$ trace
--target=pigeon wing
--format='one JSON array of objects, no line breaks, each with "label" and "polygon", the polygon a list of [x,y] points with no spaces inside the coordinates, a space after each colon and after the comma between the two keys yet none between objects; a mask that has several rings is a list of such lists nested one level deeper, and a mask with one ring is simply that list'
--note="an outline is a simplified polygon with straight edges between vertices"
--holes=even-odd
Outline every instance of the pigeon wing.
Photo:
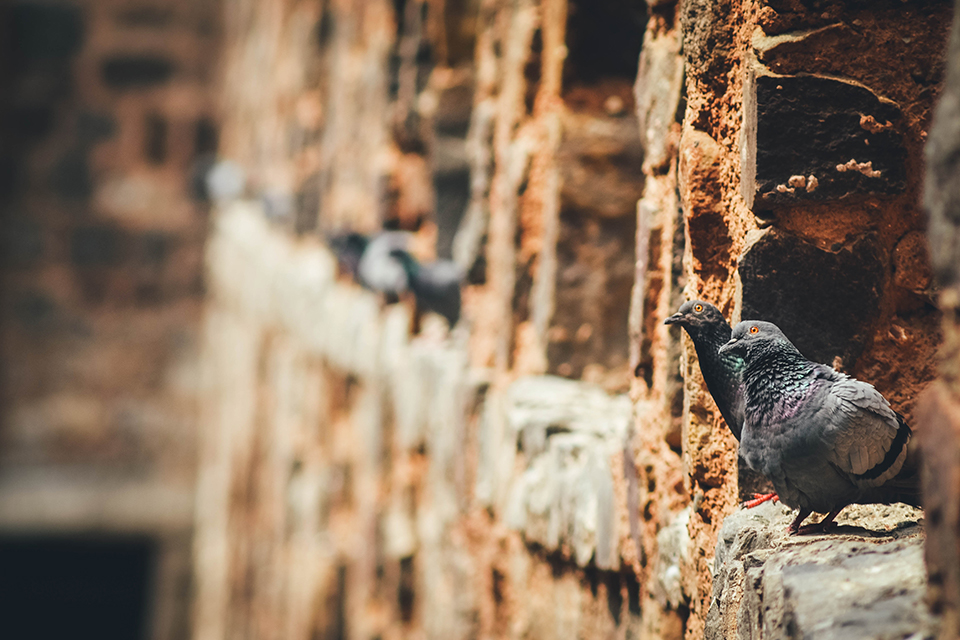
[{"label": "pigeon wing", "polygon": [[822,407],[815,419],[821,423],[821,438],[826,446],[827,458],[836,468],[846,474],[855,484],[864,488],[879,486],[898,472],[903,463],[910,431],[881,395],[872,385],[845,376],[833,384],[825,395]]}]

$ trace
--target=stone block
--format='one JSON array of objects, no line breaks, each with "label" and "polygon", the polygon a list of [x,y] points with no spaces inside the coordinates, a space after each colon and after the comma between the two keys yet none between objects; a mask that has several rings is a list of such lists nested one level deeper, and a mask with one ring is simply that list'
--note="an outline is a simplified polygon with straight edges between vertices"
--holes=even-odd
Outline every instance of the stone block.
[{"label": "stone block", "polygon": [[104,225],[91,225],[78,227],[72,231],[70,243],[70,254],[72,263],[79,267],[108,266],[115,265],[121,260],[123,239],[120,231],[112,226]]},{"label": "stone block", "polygon": [[721,529],[715,556],[714,588],[705,636],[709,639],[805,638],[813,640],[927,638],[936,626],[924,603],[926,579],[923,558],[924,531],[917,521],[921,512],[905,505],[869,505],[848,507],[838,518],[839,526],[832,534],[813,536],[787,536],[786,529],[794,514],[781,504],[767,503],[753,509],[742,509],[727,517]]},{"label": "stone block", "polygon": [[176,71],[176,64],[168,58],[154,55],[147,55],[117,54],[106,58],[101,62],[101,76],[108,87],[119,90],[142,89],[164,84],[172,78]]},{"label": "stone block", "polygon": [[742,145],[742,195],[750,207],[757,209],[803,201],[828,201],[855,195],[886,195],[902,193],[906,183],[905,170],[906,150],[904,146],[900,107],[858,83],[837,78],[812,75],[774,75],[758,64],[748,69],[744,97],[744,119]]},{"label": "stone block", "polygon": [[648,34],[641,53],[636,88],[637,114],[644,151],[644,163],[653,167],[660,167],[670,160],[672,153],[670,131],[676,121],[683,79],[683,58],[680,52],[680,44],[674,32],[666,34]]},{"label": "stone block", "polygon": [[592,560],[599,569],[615,569],[619,567],[619,523],[610,464],[613,457],[623,449],[632,414],[632,406],[627,396],[610,396],[597,387],[552,376],[532,376],[516,380],[507,391],[503,410],[508,431],[526,455],[527,465],[522,475],[511,483],[504,518],[508,525],[523,532],[526,539],[552,550],[567,549],[579,566],[587,566]]},{"label": "stone block", "polygon": [[774,229],[761,234],[746,250],[740,260],[739,271],[742,283],[742,318],[766,320],[777,324],[798,348],[810,359],[829,364],[838,356],[847,364],[852,363],[861,353],[871,333],[871,328],[879,316],[885,275],[877,240],[867,235],[848,246],[830,252]]},{"label": "stone block", "polygon": [[657,533],[658,564],[656,574],[654,596],[662,608],[676,610],[682,605],[686,605],[690,597],[684,594],[682,582],[682,569],[689,561],[689,550],[691,542],[688,528],[692,508],[689,506],[673,516],[670,522]]}]

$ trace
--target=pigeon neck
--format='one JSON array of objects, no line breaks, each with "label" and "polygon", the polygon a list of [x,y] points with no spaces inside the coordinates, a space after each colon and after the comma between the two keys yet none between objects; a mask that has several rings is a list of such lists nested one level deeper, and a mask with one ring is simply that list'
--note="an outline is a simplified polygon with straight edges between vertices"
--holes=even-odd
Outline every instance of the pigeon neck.
[{"label": "pigeon neck", "polygon": [[746,360],[744,375],[745,392],[748,404],[767,406],[777,403],[786,394],[799,390],[811,372],[811,364],[790,344],[776,344]]},{"label": "pigeon neck", "polygon": [[736,374],[742,366],[742,358],[732,354],[718,354],[719,348],[729,341],[731,334],[729,325],[719,323],[702,327],[692,336],[694,344],[702,370],[706,369],[718,375]]},{"label": "pigeon neck", "polygon": [[414,278],[419,273],[420,266],[409,253],[401,251],[396,251],[391,254],[400,262],[404,270],[410,278]]},{"label": "pigeon neck", "polygon": [[740,356],[730,353],[718,354],[719,348],[730,340],[731,332],[730,326],[723,322],[700,327],[696,334],[691,334],[698,357],[700,369],[706,384],[729,428],[739,440],[743,420],[742,405],[742,385],[741,376],[744,364]]}]

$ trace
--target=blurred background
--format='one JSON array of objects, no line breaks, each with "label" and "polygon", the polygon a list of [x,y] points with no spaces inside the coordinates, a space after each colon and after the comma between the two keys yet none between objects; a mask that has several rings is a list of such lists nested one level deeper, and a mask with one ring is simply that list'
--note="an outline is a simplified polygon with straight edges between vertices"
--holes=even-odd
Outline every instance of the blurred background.
[{"label": "blurred background", "polygon": [[3,125],[2,129],[3,267],[3,409],[0,436],[0,560],[6,637],[180,638],[189,636],[190,560],[197,461],[199,327],[204,290],[203,249],[209,223],[209,206],[194,186],[203,166],[215,157],[220,127],[217,101],[223,31],[223,6],[214,2],[9,2],[2,7]]},{"label": "blurred background", "polygon": [[[0,9],[0,196],[2,203],[0,482],[0,637],[129,639],[650,638],[702,637],[711,605],[713,548],[722,519],[752,487],[738,477],[736,445],[699,382],[690,344],[661,325],[687,296],[710,298],[731,318],[764,310],[821,324],[797,340],[807,351],[869,379],[909,416],[919,392],[938,375],[935,356],[943,338],[921,207],[923,147],[943,81],[950,2],[732,2],[607,0],[9,0]],[[802,190],[791,175],[771,176],[770,149],[784,147],[770,123],[792,122],[791,139],[807,139],[828,117],[789,110],[744,78],[766,74],[847,76],[898,106],[889,123],[854,119],[853,138],[894,127],[893,139],[864,151],[885,178],[872,182],[856,172]],[[396,293],[370,283],[341,242],[351,232],[372,243],[385,230],[415,259]],[[820,145],[789,159],[799,177],[847,161]],[[457,316],[441,311],[437,282],[422,273],[451,273]],[[874,108],[829,93],[808,100],[845,115]],[[799,34],[790,44],[753,38],[754,31]]]}]

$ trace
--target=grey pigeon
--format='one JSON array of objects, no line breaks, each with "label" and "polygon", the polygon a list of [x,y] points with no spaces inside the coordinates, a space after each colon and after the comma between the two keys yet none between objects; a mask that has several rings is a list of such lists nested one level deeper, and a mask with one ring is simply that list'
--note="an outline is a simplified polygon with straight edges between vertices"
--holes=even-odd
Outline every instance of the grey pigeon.
[{"label": "grey pigeon", "polygon": [[449,260],[439,260],[429,263],[420,263],[407,252],[402,250],[394,250],[389,254],[401,263],[406,271],[410,287],[416,298],[419,307],[439,314],[446,318],[451,328],[459,321],[461,309],[461,288],[465,273],[460,266]]},{"label": "grey pigeon", "polygon": [[390,254],[396,250],[405,250],[411,245],[412,233],[397,231],[386,231],[378,234],[370,239],[363,252],[357,267],[357,281],[366,288],[382,293],[390,300],[396,300],[409,286],[406,270],[397,258]]},{"label": "grey pigeon", "polygon": [[231,201],[242,196],[246,186],[246,175],[242,166],[235,161],[224,159],[214,163],[207,173],[204,180],[206,193],[210,200],[219,204]]},{"label": "grey pigeon", "polygon": [[[684,327],[694,344],[703,378],[726,424],[739,442],[744,418],[743,390],[741,377],[744,363],[740,356],[733,354],[719,354],[718,350],[731,338],[731,327],[716,306],[701,300],[692,300],[683,304],[677,312],[665,320],[665,324]],[[746,508],[755,507],[769,500],[778,499],[775,492],[753,493],[753,499],[744,502]],[[748,469],[741,469],[740,481],[748,486],[759,486],[763,482]]]},{"label": "grey pigeon", "polygon": [[332,235],[327,238],[327,243],[336,256],[341,275],[347,275],[356,280],[360,261],[369,243],[368,237],[356,232],[347,232]]},{"label": "grey pigeon", "polygon": [[[920,507],[918,475],[907,458],[911,429],[873,386],[806,359],[774,324],[751,320],[737,324],[729,341],[719,349],[720,355],[738,355],[744,359],[743,377],[745,408],[739,453],[750,467],[770,479],[782,502],[800,511],[788,530],[794,534],[826,530],[845,505],[901,502]],[[818,523],[804,527],[799,526],[812,511],[828,515]]]},{"label": "grey pigeon", "polygon": [[703,378],[728,427],[735,437],[740,440],[744,416],[744,411],[741,375],[744,363],[740,356],[731,353],[719,354],[718,349],[730,340],[731,328],[717,307],[703,300],[692,300],[683,304],[676,313],[666,319],[665,324],[678,325],[684,328],[694,344]]}]

